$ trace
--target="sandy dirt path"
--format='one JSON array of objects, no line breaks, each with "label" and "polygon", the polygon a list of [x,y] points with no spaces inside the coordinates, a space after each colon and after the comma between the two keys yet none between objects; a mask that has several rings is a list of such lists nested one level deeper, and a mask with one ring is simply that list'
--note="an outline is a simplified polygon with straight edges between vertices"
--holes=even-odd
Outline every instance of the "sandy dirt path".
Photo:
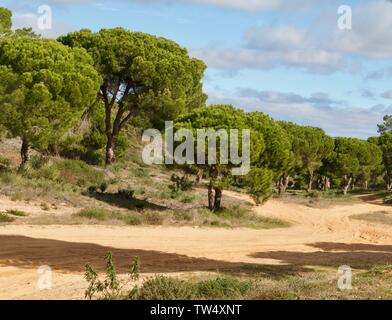
[{"label": "sandy dirt path", "polygon": [[[129,227],[107,226],[43,226],[11,225],[0,227],[0,299],[81,299],[86,286],[83,276],[84,265],[87,261],[96,265],[101,272],[104,266],[103,258],[108,250],[113,252],[118,270],[121,274],[127,271],[133,257],[137,255],[141,258],[142,272],[148,275],[159,273],[169,274],[226,271],[259,272],[265,275],[283,272],[300,271],[316,266],[337,268],[341,265],[349,265],[355,268],[360,268],[372,265],[392,263],[392,227],[350,219],[350,215],[382,211],[392,212],[392,208],[363,202],[320,209],[276,200],[272,200],[265,205],[254,209],[262,216],[277,218],[292,222],[293,226],[289,228],[266,230],[238,229],[217,229],[182,227]],[[40,291],[37,286],[40,275],[37,268],[47,264],[52,270],[52,289]],[[246,196],[230,192],[230,196],[250,200]]]}]

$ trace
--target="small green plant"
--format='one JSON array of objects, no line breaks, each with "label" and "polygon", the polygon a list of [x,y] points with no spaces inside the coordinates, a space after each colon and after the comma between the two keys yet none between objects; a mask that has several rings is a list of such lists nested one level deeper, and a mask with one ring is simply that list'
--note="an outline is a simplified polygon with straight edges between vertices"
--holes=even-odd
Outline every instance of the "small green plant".
[{"label": "small green plant", "polygon": [[174,278],[161,276],[156,276],[156,277],[146,280],[140,288],[139,299],[144,300],[188,300],[194,298],[195,294],[192,284]]},{"label": "small green plant", "polygon": [[0,157],[0,172],[2,173],[6,173],[11,172],[11,162],[10,160],[6,158]]},{"label": "small green plant", "polygon": [[236,299],[240,298],[252,289],[252,283],[249,281],[241,281],[237,279],[228,277],[222,277],[224,278],[219,278],[202,281],[196,284],[196,290],[199,297],[213,299]]},{"label": "small green plant", "polygon": [[187,191],[191,190],[193,186],[193,182],[189,180],[189,179],[187,175],[185,175],[181,177],[175,174],[174,173],[171,177],[171,182],[173,182],[173,184],[169,186],[169,189],[174,193],[176,193],[180,191]]},{"label": "small green plant", "polygon": [[109,215],[109,213],[107,210],[100,208],[88,208],[80,211],[77,215],[88,219],[95,219],[101,221],[107,220]]},{"label": "small green plant", "polygon": [[49,161],[49,158],[41,155],[33,155],[30,160],[30,163],[31,167],[35,170],[39,170],[45,166]]},{"label": "small green plant", "polygon": [[106,275],[104,280],[100,280],[98,274],[93,266],[89,264],[86,264],[85,269],[85,278],[89,285],[85,292],[85,297],[89,299],[108,300],[114,300],[123,299],[127,297],[131,298],[137,296],[138,289],[136,284],[128,294],[125,294],[124,287],[129,284],[130,281],[135,282],[139,279],[140,269],[140,262],[138,257],[134,257],[130,271],[128,275],[129,277],[128,281],[121,283],[118,278],[113,259],[113,254],[109,251],[105,258],[106,262]]},{"label": "small green plant", "polygon": [[4,223],[11,222],[15,221],[15,218],[9,216],[3,213],[0,213],[0,223]]},{"label": "small green plant", "polygon": [[140,216],[134,215],[126,215],[124,218],[124,222],[128,225],[136,226],[137,225],[141,225],[143,222],[142,218]]}]

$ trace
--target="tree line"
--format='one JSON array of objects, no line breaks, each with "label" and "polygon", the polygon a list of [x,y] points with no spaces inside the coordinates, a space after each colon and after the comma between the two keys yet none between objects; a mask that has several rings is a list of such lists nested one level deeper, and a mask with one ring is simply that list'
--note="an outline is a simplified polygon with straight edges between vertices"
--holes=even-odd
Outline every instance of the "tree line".
[{"label": "tree line", "polygon": [[315,190],[341,189],[344,194],[355,188],[381,188],[392,189],[392,117],[386,116],[383,124],[379,125],[379,136],[363,140],[352,138],[334,138],[327,135],[322,129],[298,125],[290,122],[276,121],[261,112],[246,112],[229,105],[206,106],[207,96],[203,91],[202,81],[206,66],[203,61],[190,57],[187,50],[170,40],[139,32],[132,32],[122,28],[105,29],[95,32],[85,29],[62,36],[56,40],[43,38],[27,28],[12,31],[12,14],[7,8],[0,8],[0,134],[21,138],[21,171],[29,160],[29,147],[45,153],[81,159],[94,164],[98,163],[103,152],[103,162],[110,166],[129,146],[126,132],[130,128],[154,128],[163,129],[165,120],[175,119],[175,128],[247,129],[251,129],[251,172],[245,176],[231,176],[230,171],[237,164],[191,165],[183,169],[208,179],[208,199],[210,210],[220,210],[223,190],[232,185],[246,188],[258,203],[263,203],[272,195],[274,188],[282,195],[289,188],[304,189],[308,192]]}]

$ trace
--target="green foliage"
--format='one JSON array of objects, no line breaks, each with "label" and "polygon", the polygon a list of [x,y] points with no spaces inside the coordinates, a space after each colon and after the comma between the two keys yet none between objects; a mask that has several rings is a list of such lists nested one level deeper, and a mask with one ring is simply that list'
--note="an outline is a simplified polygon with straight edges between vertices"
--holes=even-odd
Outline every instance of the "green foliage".
[{"label": "green foliage", "polygon": [[84,187],[88,185],[100,186],[105,183],[104,178],[104,172],[95,169],[84,162],[79,160],[70,160],[66,159],[55,163],[54,168],[58,170],[60,178],[62,182],[71,184],[76,185],[80,187]]},{"label": "green foliage", "polygon": [[392,116],[390,115],[385,115],[383,119],[383,123],[379,125],[378,126],[378,132],[382,135],[384,135],[392,132]]},{"label": "green foliage", "polygon": [[186,175],[185,175],[181,177],[175,174],[173,174],[170,179],[173,184],[169,186],[169,188],[173,193],[177,193],[180,191],[188,191],[192,189],[193,183],[194,182],[190,181],[188,176]]},{"label": "green foliage", "polygon": [[107,220],[110,215],[110,214],[107,210],[99,208],[89,208],[85,209],[82,209],[78,214],[78,216],[89,219],[93,219],[101,221]]},{"label": "green foliage", "polygon": [[279,122],[282,127],[290,137],[292,154],[293,154],[292,162],[286,173],[294,172],[306,176],[309,190],[310,192],[314,174],[322,167],[323,161],[329,157],[333,151],[334,147],[334,141],[331,137],[327,136],[323,130],[319,128],[301,126],[290,122]]},{"label": "green foliage", "polygon": [[0,35],[11,31],[12,23],[12,12],[6,8],[0,7]]},{"label": "green foliage", "polygon": [[205,103],[207,97],[203,94],[201,81],[206,67],[202,61],[189,57],[187,51],[175,43],[169,40],[138,32],[131,32],[122,28],[103,29],[96,33],[84,29],[59,38],[60,42],[71,47],[84,47],[93,58],[96,69],[101,75],[103,79],[98,97],[102,100],[105,106],[105,117],[112,120],[105,122],[105,130],[107,134],[106,163],[110,164],[115,160],[114,150],[120,131],[129,123],[142,123],[148,119],[151,126],[161,129],[164,125],[164,119],[172,119],[187,110],[199,107]]},{"label": "green foliage", "polygon": [[391,186],[392,180],[392,132],[386,132],[383,134],[375,141],[379,146],[381,148],[383,161],[383,165],[386,175],[386,181],[389,186]]},{"label": "green foliage", "polygon": [[258,132],[262,135],[264,141],[265,147],[260,157],[256,159],[255,167],[272,170],[276,175],[280,174],[291,166],[293,159],[293,155],[291,149],[291,144],[289,135],[282,129],[280,125],[268,116],[260,112],[247,113],[247,122],[250,127]]},{"label": "green foliage", "polygon": [[[249,129],[251,134],[250,148],[251,164],[255,166],[263,165],[263,156],[268,156],[265,152],[266,148],[262,132],[258,127],[253,128],[249,126],[250,121],[244,111],[235,108],[229,105],[215,105],[210,107],[196,109],[191,112],[180,116],[176,119],[175,126],[175,130],[183,129],[188,129],[193,131],[195,137],[197,129],[214,129],[217,133],[216,165],[197,165],[199,171],[204,171],[204,175],[210,178],[210,183],[213,188],[218,191],[227,187],[233,182],[231,169],[238,166],[230,161],[228,164],[222,163],[221,155],[223,152],[220,147],[224,145],[224,139],[220,138],[218,131],[222,129],[227,131],[227,142],[229,147],[231,135],[229,133],[231,129],[237,129],[239,133],[239,152],[242,153],[242,129]],[[208,139],[206,139],[206,150],[205,148],[206,160],[209,156],[209,152]]]},{"label": "green foliage", "polygon": [[[61,156],[74,159],[80,159],[92,165],[98,165],[102,163],[107,138],[105,128],[105,111],[103,103],[99,100],[94,106],[89,109],[82,121],[82,123],[76,125],[73,130],[62,137],[56,145],[55,148]],[[126,131],[121,131],[117,139],[115,150],[118,158],[121,158],[129,148],[129,139]]]},{"label": "green foliage", "polygon": [[6,173],[11,171],[11,161],[7,158],[1,157],[0,155],[0,173]]},{"label": "green foliage", "polygon": [[174,278],[161,276],[156,276],[156,277],[146,280],[143,284],[140,289],[140,294],[137,299],[144,300],[188,300],[194,298],[194,290],[192,286],[188,283]]},{"label": "green foliage", "polygon": [[247,186],[249,193],[257,204],[261,204],[267,201],[271,197],[273,193],[272,186],[272,180],[274,176],[272,171],[268,169],[260,168],[253,168],[247,177]]},{"label": "green foliage", "polygon": [[[113,259],[112,253],[110,251],[105,258],[106,262],[106,276],[104,280],[100,280],[98,274],[93,266],[86,264],[85,269],[85,278],[89,285],[85,292],[85,297],[90,300],[94,298],[100,300],[114,300],[123,299],[125,295],[122,287],[128,283],[122,284],[118,278]],[[134,257],[130,271],[128,275],[130,281],[134,282],[138,280],[140,270],[140,266],[139,257]]]},{"label": "green foliage", "polygon": [[248,281],[241,281],[237,279],[228,277],[219,278],[202,281],[196,284],[196,288],[197,296],[201,298],[210,299],[239,299],[248,293],[252,288],[252,283]]},{"label": "green foliage", "polygon": [[373,171],[378,169],[382,161],[382,152],[377,145],[362,140],[351,138],[335,138],[335,147],[334,152],[325,162],[325,169],[333,176],[337,178],[342,178],[344,175],[346,178],[367,180]]},{"label": "green foliage", "polygon": [[85,298],[89,299],[112,300],[124,299],[137,300],[180,300],[203,299],[241,299],[253,288],[253,284],[249,281],[244,281],[229,277],[221,277],[197,282],[189,281],[183,281],[172,277],[160,276],[149,278],[143,281],[140,287],[136,284],[140,276],[140,258],[134,257],[127,279],[123,281],[119,280],[113,260],[112,252],[109,252],[106,257],[106,275],[104,280],[100,280],[97,272],[92,265],[86,263],[85,270],[85,278],[88,283],[88,287],[85,292]]},{"label": "green foliage", "polygon": [[0,104],[2,111],[0,118],[0,122],[13,136],[21,137],[30,145],[37,148],[47,148],[50,143],[57,140],[76,120],[80,119],[83,109],[94,101],[101,79],[93,67],[91,58],[84,50],[79,48],[72,49],[52,40],[34,39],[23,37],[18,37],[0,40]]},{"label": "green foliage", "polygon": [[15,221],[15,218],[11,217],[4,213],[0,213],[0,223],[4,223],[11,222]]}]

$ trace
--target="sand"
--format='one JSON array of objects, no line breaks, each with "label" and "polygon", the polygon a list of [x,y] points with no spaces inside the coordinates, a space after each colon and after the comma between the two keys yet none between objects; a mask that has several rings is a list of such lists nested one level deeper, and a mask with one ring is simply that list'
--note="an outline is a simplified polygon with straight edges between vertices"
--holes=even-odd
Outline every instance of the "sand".
[{"label": "sand", "polygon": [[[119,273],[126,273],[134,256],[140,256],[144,276],[155,274],[196,274],[206,272],[235,271],[251,272],[255,270],[264,275],[296,271],[317,267],[337,268],[342,265],[348,265],[354,268],[365,268],[373,265],[392,263],[392,230],[391,226],[350,219],[351,215],[381,211],[392,212],[392,208],[371,203],[361,202],[334,206],[321,209],[294,203],[287,203],[277,200],[271,200],[266,205],[253,209],[260,215],[289,221],[294,225],[289,228],[265,230],[243,229],[229,229],[186,227],[138,227],[83,225],[49,226],[11,225],[0,227],[0,299],[82,299],[86,285],[83,275],[84,265],[88,262],[93,263],[101,272],[104,267],[103,258],[108,250],[113,252]],[[40,291],[38,285],[41,274],[37,271],[41,265],[48,265],[52,271],[52,288]],[[11,204],[4,198],[0,198],[0,208],[8,208]],[[237,197],[250,201],[246,196],[231,192],[230,196]],[[20,208],[28,212],[27,204],[22,204]]]}]

